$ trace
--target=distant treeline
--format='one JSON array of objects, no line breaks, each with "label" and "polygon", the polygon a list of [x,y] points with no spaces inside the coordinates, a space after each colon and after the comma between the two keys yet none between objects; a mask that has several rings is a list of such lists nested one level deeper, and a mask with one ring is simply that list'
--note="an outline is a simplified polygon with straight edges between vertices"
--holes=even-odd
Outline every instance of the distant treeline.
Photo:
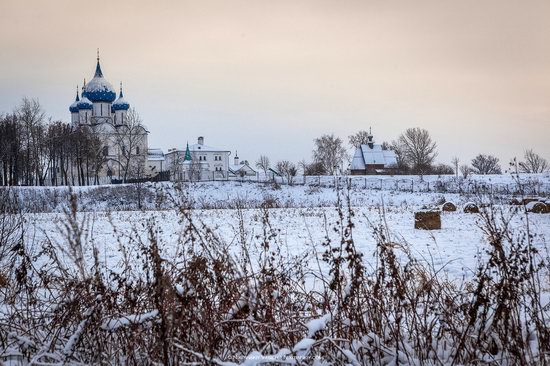
[{"label": "distant treeline", "polygon": [[97,184],[99,180],[99,172],[104,162],[103,147],[101,140],[87,129],[73,127],[69,124],[59,121],[54,121],[46,117],[45,113],[37,100],[24,98],[20,106],[10,114],[0,115],[0,185],[84,185]]}]

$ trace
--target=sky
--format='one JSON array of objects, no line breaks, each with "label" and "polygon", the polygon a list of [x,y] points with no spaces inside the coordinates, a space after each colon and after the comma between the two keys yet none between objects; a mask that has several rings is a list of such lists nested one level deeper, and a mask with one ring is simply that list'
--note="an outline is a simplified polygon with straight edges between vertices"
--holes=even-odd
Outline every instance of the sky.
[{"label": "sky", "polygon": [[465,163],[480,153],[497,155],[505,168],[511,159],[530,147],[550,160],[550,0],[469,0],[307,1],[303,0],[153,1],[52,1],[0,0],[0,114],[12,111],[26,97],[38,98],[48,115],[55,120],[71,121],[68,107],[74,100],[76,86],[92,78],[99,47],[103,73],[116,89],[122,80],[126,100],[138,111],[149,131],[149,147],[180,148],[204,135],[206,144],[238,152],[240,158],[255,161],[263,153],[273,161],[311,159],[314,138],[333,133],[347,142],[348,135],[371,128],[377,142],[393,140],[408,127],[426,128],[439,146],[437,161],[447,163],[456,155]]}]

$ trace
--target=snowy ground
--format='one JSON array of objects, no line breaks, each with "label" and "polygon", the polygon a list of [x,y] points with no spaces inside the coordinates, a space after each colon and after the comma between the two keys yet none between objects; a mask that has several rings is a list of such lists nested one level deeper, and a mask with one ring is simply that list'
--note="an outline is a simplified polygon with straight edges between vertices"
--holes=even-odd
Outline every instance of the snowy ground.
[{"label": "snowy ground", "polygon": [[[267,209],[271,226],[278,234],[269,243],[277,243],[284,263],[299,263],[305,273],[305,291],[320,287],[317,277],[329,275],[328,266],[322,262],[325,240],[331,240],[333,249],[341,239],[334,229],[340,220],[346,221],[345,204],[342,217],[336,206],[338,191],[331,187],[284,186],[279,189],[251,183],[217,182],[190,185],[179,198],[195,207],[189,211],[196,226],[209,228],[239,261],[243,256],[241,243],[245,243],[247,252],[253,258],[258,258],[264,227],[264,210],[257,208],[268,202],[278,203]],[[481,214],[465,214],[461,209],[467,201],[488,198],[469,195],[391,191],[356,188],[348,192],[354,215],[354,241],[367,267],[375,267],[377,242],[374,231],[382,224],[391,232],[390,240],[405,250],[396,250],[403,260],[406,252],[435,272],[439,280],[447,279],[459,284],[473,277],[479,258],[484,256],[487,246]],[[113,200],[133,199],[130,185],[118,196],[109,194],[109,187],[102,187],[100,194],[83,195],[88,189],[76,190],[84,209],[76,213],[78,222],[82,223],[86,266],[92,266],[94,246],[101,264],[116,272],[125,268],[129,279],[135,271],[141,275],[144,270],[138,254],[143,251],[140,240],[148,245],[149,228],[154,227],[161,254],[168,266],[182,264],[182,238],[186,222],[176,210],[167,207],[154,209],[155,200],[149,202],[144,211],[129,210],[133,203],[124,202],[125,210],[113,210]],[[54,251],[69,270],[77,268],[66,253],[67,239],[60,231],[67,223],[67,217],[62,211],[67,205],[64,195],[51,196],[41,195],[41,199],[55,196],[59,202],[42,210],[24,213],[26,242],[33,265],[39,269],[48,269],[47,257],[42,253],[44,240],[50,240],[60,251]],[[524,214],[523,207],[504,204],[511,197],[505,197],[492,208],[504,217],[509,218],[516,244],[528,227],[531,240],[543,258],[549,258],[550,214]],[[118,328],[126,328],[129,324],[142,327],[136,334],[146,333],[146,320],[155,318],[159,313],[158,307],[142,311],[133,307],[120,314],[110,308],[100,328],[109,332],[99,334],[114,337]],[[316,331],[326,326],[331,312],[301,319],[307,329],[307,337],[293,343],[280,343],[283,351],[298,357],[305,355],[316,341]],[[445,201],[453,201],[460,210],[442,214],[442,230],[414,230],[414,215],[416,211],[440,206]],[[87,321],[75,318],[76,331],[72,330],[61,339],[56,360],[61,360],[73,348]],[[242,295],[233,299],[231,294],[231,309],[222,318],[221,324],[251,301]],[[272,357],[268,351],[258,351],[259,347],[242,354],[249,354],[244,364],[252,365]],[[540,278],[542,282],[541,304],[546,310],[550,301],[550,277],[544,272]],[[434,345],[438,360],[451,359],[446,339]],[[12,319],[18,310],[6,306],[0,313],[4,319]],[[174,195],[175,190],[167,184],[149,188]],[[19,349],[8,349],[3,357],[18,357],[22,356]],[[368,345],[378,335],[369,332],[364,344]],[[345,353],[350,361],[356,359],[350,347]],[[395,315],[391,312],[387,319],[393,330]],[[93,292],[88,304],[96,304],[98,297]],[[184,289],[175,284],[176,291],[181,295]],[[402,364],[417,364],[404,358]],[[31,343],[20,336],[17,342]],[[192,307],[192,317],[200,310]],[[440,302],[439,307],[448,306],[446,302]],[[65,306],[64,301],[53,306]],[[243,355],[236,359],[243,363]],[[420,352],[411,348],[410,353]],[[398,364],[395,358],[390,364]]]},{"label": "snowy ground", "polygon": [[[295,208],[308,207],[331,207],[336,204],[337,196],[335,186],[344,187],[351,181],[351,205],[361,207],[367,207],[378,204],[384,199],[386,204],[391,206],[402,205],[431,204],[443,198],[458,203],[462,203],[476,198],[479,193],[493,193],[496,199],[505,202],[518,192],[518,178],[522,183],[522,189],[527,194],[544,195],[548,196],[550,192],[550,176],[546,173],[534,175],[523,175],[515,177],[508,174],[484,176],[474,176],[466,180],[461,179],[457,180],[454,176],[426,176],[421,179],[417,176],[356,176],[335,178],[330,176],[318,177],[296,177],[296,186],[281,185],[275,188],[272,184],[264,183],[232,181],[200,182],[182,185],[195,208],[234,208],[243,204],[247,207],[258,207],[266,200],[272,201],[275,207]],[[145,183],[139,187],[139,196],[135,185],[111,185],[80,187],[73,187],[72,191],[78,195],[80,211],[125,211],[138,209],[138,203],[143,209],[151,210],[172,208],[170,200],[160,202],[156,199],[159,192],[169,196],[174,195],[174,185],[170,183]],[[70,191],[68,187],[11,187],[10,189],[19,197],[22,210],[26,212],[63,212]]]},{"label": "snowy ground", "polygon": [[[480,215],[461,213],[460,206],[467,198],[456,195],[446,195],[446,199],[459,203],[459,212],[442,213],[442,229],[432,231],[414,230],[414,211],[426,207],[434,207],[441,198],[441,194],[374,192],[369,190],[352,193],[352,201],[355,205],[355,226],[354,237],[367,262],[372,261],[376,243],[373,233],[375,227],[383,222],[379,207],[383,201],[385,212],[385,222],[394,236],[394,241],[407,243],[414,257],[432,266],[437,270],[441,269],[455,279],[468,278],[475,269],[479,254],[484,252],[485,244]],[[308,254],[307,267],[313,271],[318,269],[315,253],[319,259],[323,250],[322,245],[328,231],[333,240],[339,240],[332,229],[337,220],[337,210],[333,207],[313,207],[315,202],[326,206],[334,198],[330,192],[305,193],[303,187],[287,187],[284,191],[275,191],[303,207],[277,208],[269,210],[271,224],[280,232],[277,239],[284,255],[301,256]],[[145,222],[152,218],[159,229],[158,235],[165,256],[170,257],[176,256],[175,247],[182,230],[178,216],[174,210],[145,211],[89,212],[79,214],[79,218],[89,220],[87,233],[88,239],[87,256],[91,260],[90,246],[92,242],[100,249],[101,257],[110,268],[116,268],[121,256],[118,247],[117,236],[133,250],[138,250],[131,240],[146,236]],[[239,226],[239,211],[234,209],[198,209],[193,211],[194,218],[211,229],[238,255]],[[60,213],[25,214],[27,222],[27,237],[38,243],[47,238],[62,246],[64,241],[58,229],[65,215]],[[550,236],[550,214],[529,214],[530,228],[535,245],[546,255],[547,251],[547,241]],[[256,237],[262,232],[261,216],[259,209],[243,209],[243,214],[245,234],[249,243],[260,242]],[[525,227],[526,217],[522,214],[515,214],[512,223],[519,234]],[[228,193],[222,190],[210,189],[208,200],[213,202]],[[242,196],[255,201],[259,192],[251,191]],[[511,215],[511,206],[497,206],[507,216]],[[248,190],[256,186],[244,185]],[[198,195],[200,190],[190,194]]]}]

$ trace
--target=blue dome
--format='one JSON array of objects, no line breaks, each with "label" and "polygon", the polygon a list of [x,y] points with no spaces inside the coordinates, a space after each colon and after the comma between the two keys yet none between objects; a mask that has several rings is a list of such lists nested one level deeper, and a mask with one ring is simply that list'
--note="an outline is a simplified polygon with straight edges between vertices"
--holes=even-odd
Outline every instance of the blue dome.
[{"label": "blue dome", "polygon": [[79,110],[78,105],[78,104],[80,100],[78,93],[78,88],[77,86],[77,90],[75,102],[74,102],[70,105],[69,110],[72,113],[78,113]]},{"label": "blue dome", "polygon": [[75,102],[70,105],[69,110],[72,113],[78,113],[79,111],[78,104],[79,103],[75,101]]},{"label": "blue dome", "polygon": [[124,98],[122,90],[122,82],[121,84],[119,98],[112,104],[112,108],[111,108],[113,112],[119,110],[128,110],[130,106],[129,104]]},{"label": "blue dome", "polygon": [[119,98],[112,106],[112,110],[114,111],[121,110],[128,110],[130,106],[123,98]]},{"label": "blue dome", "polygon": [[77,106],[79,110],[91,110],[93,107],[93,105],[89,99],[85,96],[84,95],[80,101],[81,102],[78,102]]},{"label": "blue dome", "polygon": [[87,97],[90,101],[95,102],[101,102],[112,103],[116,98],[116,93],[113,87],[103,76],[101,69],[100,64],[98,59],[96,67],[96,71],[93,79],[84,87],[83,96]]}]

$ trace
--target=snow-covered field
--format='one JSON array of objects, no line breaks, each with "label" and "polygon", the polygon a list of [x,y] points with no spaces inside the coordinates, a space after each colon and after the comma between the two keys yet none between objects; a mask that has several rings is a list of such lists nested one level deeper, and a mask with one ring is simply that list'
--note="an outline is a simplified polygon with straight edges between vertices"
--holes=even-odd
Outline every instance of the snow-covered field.
[{"label": "snow-covered field", "polygon": [[[144,186],[142,210],[135,210],[135,186],[75,188],[79,209],[68,210],[67,188],[18,190],[18,197],[28,203],[23,218],[25,251],[18,243],[11,248],[14,260],[8,272],[0,273],[0,331],[0,360],[12,365],[45,364],[174,364],[261,365],[270,360],[274,364],[311,365],[345,364],[358,365],[427,365],[478,364],[480,359],[490,364],[539,364],[548,358],[550,287],[547,261],[549,257],[550,214],[525,213],[525,206],[506,204],[512,196],[501,196],[367,189],[356,186],[349,190],[326,186],[274,186],[245,182],[205,182],[176,188],[168,184]],[[458,211],[441,213],[441,230],[414,230],[414,215],[416,211],[438,209],[446,200],[457,204]],[[462,207],[471,200],[483,205],[481,214],[464,213]],[[497,237],[490,246],[486,230],[492,226]],[[508,222],[508,231],[500,230],[502,222]]]},{"label": "snow-covered field", "polygon": [[[189,184],[182,184],[182,188],[189,196],[191,204],[196,208],[234,208],[243,204],[249,207],[258,207],[268,199],[276,207],[332,207],[336,205],[337,197],[336,187],[345,188],[349,186],[352,193],[350,198],[352,206],[365,207],[380,204],[382,197],[389,206],[401,205],[430,204],[443,198],[460,204],[475,198],[479,194],[494,194],[494,199],[506,201],[512,196],[523,190],[523,194],[550,195],[550,175],[545,174],[523,174],[518,177],[507,174],[498,175],[474,176],[467,179],[457,179],[453,176],[394,176],[306,177],[296,177],[296,185],[290,186],[283,184],[275,186],[269,183],[257,183],[251,178],[247,181],[232,181],[200,182]],[[151,210],[173,208],[169,199],[159,202],[158,193],[171,197],[174,193],[174,183],[146,183],[138,187],[131,185],[112,185],[77,187],[72,188],[79,200],[79,209],[83,211],[117,211],[137,210],[140,203],[142,208]],[[19,197],[21,208],[27,212],[62,212],[66,204],[69,193],[69,187],[12,187],[11,190]]]},{"label": "snow-covered field", "polygon": [[[479,257],[486,250],[486,236],[481,227],[483,223],[480,215],[463,213],[460,206],[473,198],[452,194],[390,192],[367,190],[354,190],[349,193],[354,212],[354,238],[367,263],[376,249],[375,226],[386,225],[394,237],[394,241],[407,243],[413,257],[447,273],[455,280],[472,275]],[[245,207],[255,207],[269,197],[290,207],[269,209],[270,223],[278,232],[278,241],[284,255],[305,257],[309,268],[313,271],[317,269],[316,257],[320,258],[323,242],[328,234],[332,233],[338,219],[338,213],[334,205],[337,198],[335,189],[322,188],[311,191],[303,187],[285,187],[280,190],[271,190],[263,186],[230,182],[223,184],[201,184],[189,189],[187,197],[206,206],[216,207],[239,197],[245,209],[196,209],[192,211],[193,218],[209,228],[237,255],[239,248],[237,242],[241,234],[239,224],[241,214],[247,241],[253,246],[262,230],[262,217],[259,209]],[[145,223],[153,220],[158,230],[158,237],[165,256],[176,256],[175,245],[183,229],[177,211],[168,209],[143,211],[108,211],[83,212],[78,214],[79,219],[88,222],[84,236],[99,249],[102,257],[110,268],[116,268],[121,256],[116,236],[123,242],[131,242],[139,238],[145,239],[146,233]],[[26,214],[27,237],[36,243],[48,238],[55,243],[61,243],[65,241],[59,229],[66,216],[62,213]],[[458,204],[458,211],[442,213],[442,229],[430,231],[414,229],[414,211],[437,207],[444,199]],[[529,214],[530,231],[535,245],[545,253],[550,235],[550,214]],[[507,217],[512,217],[511,227],[516,229],[517,234],[524,231],[527,218],[521,211],[514,213],[515,206],[496,205],[495,210]],[[91,259],[91,247],[87,246],[87,256]]]}]

